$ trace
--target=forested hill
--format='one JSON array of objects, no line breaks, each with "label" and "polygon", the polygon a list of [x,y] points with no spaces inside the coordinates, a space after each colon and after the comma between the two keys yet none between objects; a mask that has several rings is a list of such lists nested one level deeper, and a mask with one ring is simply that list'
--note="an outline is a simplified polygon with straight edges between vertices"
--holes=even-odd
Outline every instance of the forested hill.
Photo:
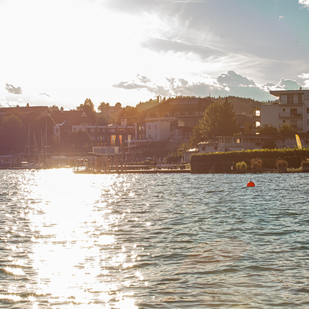
[{"label": "forested hill", "polygon": [[151,99],[148,101],[144,102],[140,102],[140,103],[136,105],[136,108],[141,111],[144,111],[155,106],[159,104],[159,100],[157,99]]},{"label": "forested hill", "polygon": [[[234,110],[236,114],[243,114],[241,113],[251,114],[252,112],[252,106],[255,106],[260,107],[262,104],[262,102],[258,101],[248,98],[237,97],[233,96],[228,96],[228,100],[233,106]],[[141,111],[143,111],[153,107],[159,104],[159,101],[156,99],[150,99],[149,101],[145,102],[141,102],[135,107],[137,108]],[[214,102],[222,103],[224,102],[226,97],[220,97],[216,98],[214,97],[210,97],[210,100]]]},{"label": "forested hill", "polygon": [[[260,107],[262,104],[262,102],[258,101],[248,98],[237,97],[233,96],[229,96],[228,99],[229,102],[233,105],[234,111],[236,114],[247,113],[252,114],[252,106],[255,106]],[[222,103],[225,101],[226,97],[219,97],[217,98],[211,98],[211,100],[215,102]]]}]

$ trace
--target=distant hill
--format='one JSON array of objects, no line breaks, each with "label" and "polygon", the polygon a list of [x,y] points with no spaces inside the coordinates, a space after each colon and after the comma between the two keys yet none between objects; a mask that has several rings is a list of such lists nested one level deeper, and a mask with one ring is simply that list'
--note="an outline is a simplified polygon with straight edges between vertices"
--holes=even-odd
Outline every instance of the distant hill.
[{"label": "distant hill", "polygon": [[[238,114],[252,114],[252,106],[254,106],[261,107],[262,103],[262,102],[254,100],[249,98],[245,98],[232,96],[228,96],[228,98],[229,102],[233,105],[235,113]],[[135,106],[135,107],[141,111],[144,111],[153,107],[157,105],[163,101],[159,102],[159,100],[155,99],[150,99],[149,101],[145,102],[141,102]],[[224,102],[226,97],[207,97],[207,99],[209,99],[214,102],[222,103]],[[165,100],[168,102],[169,98]]]},{"label": "distant hill", "polygon": [[[234,110],[236,114],[244,114],[242,113],[248,114],[252,114],[252,106],[254,106],[261,107],[262,103],[262,102],[254,100],[249,98],[245,98],[232,96],[228,96],[228,100],[233,106]],[[222,103],[225,101],[226,97],[219,97],[217,98],[210,98],[211,100],[215,102]]]},{"label": "distant hill", "polygon": [[144,102],[140,102],[140,103],[136,105],[136,108],[141,111],[141,112],[153,107],[159,104],[160,103],[158,99],[151,99],[148,101]]}]

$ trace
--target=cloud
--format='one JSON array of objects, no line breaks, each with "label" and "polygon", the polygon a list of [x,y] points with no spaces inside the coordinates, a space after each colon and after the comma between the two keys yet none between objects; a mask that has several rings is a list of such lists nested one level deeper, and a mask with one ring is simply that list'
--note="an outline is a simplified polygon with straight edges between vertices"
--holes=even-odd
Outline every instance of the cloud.
[{"label": "cloud", "polygon": [[[56,99],[44,92],[35,94],[26,90],[28,89],[26,87],[24,93],[17,94],[13,91],[11,91],[13,87],[7,87],[5,88],[9,88],[10,91],[0,91],[0,106],[5,107],[7,107],[26,106],[29,102],[30,106],[51,106],[56,105],[60,107],[63,106],[63,99]],[[65,106],[68,108],[71,106]]]},{"label": "cloud", "polygon": [[278,84],[277,83],[276,88],[288,90],[292,90],[299,89],[301,87],[296,81],[292,80],[284,79],[282,78]]},{"label": "cloud", "polygon": [[[159,95],[167,97],[182,96],[189,96],[206,97],[210,95],[214,97],[223,96],[234,96],[251,98],[260,101],[274,100],[274,97],[268,92],[271,90],[280,90],[284,89],[289,90],[299,89],[301,86],[297,81],[283,78],[277,84],[271,83],[266,83],[259,86],[252,80],[233,71],[229,71],[216,77],[205,77],[204,80],[194,80],[196,81],[180,78],[166,78],[165,83],[157,84],[151,83],[148,78],[143,77],[147,82],[147,84],[141,81],[121,82],[113,86],[115,87],[130,90],[140,90],[145,89],[153,96],[157,96]],[[303,74],[303,79],[308,78],[303,85],[309,84],[309,74]]]},{"label": "cloud", "polygon": [[309,8],[309,0],[299,0],[299,3],[303,6]]},{"label": "cloud", "polygon": [[226,96],[231,95],[249,97],[252,95],[264,99],[270,99],[271,97],[268,92],[261,88],[258,88],[255,83],[251,80],[238,74],[233,71],[230,71],[226,74],[222,74],[216,77],[204,77],[204,80],[189,80],[182,78],[166,78],[165,83],[159,84],[149,84],[143,83],[140,79],[139,82],[134,80],[130,82],[129,81],[117,83],[114,87],[130,90],[139,90],[146,89],[152,95],[159,95],[167,97],[180,96],[190,96],[205,97],[209,95],[214,96]]},{"label": "cloud", "polygon": [[22,90],[21,87],[15,87],[11,84],[6,83],[6,85],[5,89],[10,93],[20,95],[22,94]]},{"label": "cloud", "polygon": [[46,93],[41,93],[38,95],[42,95],[44,96],[51,97]]},{"label": "cloud", "polygon": [[299,75],[300,78],[305,79],[309,79],[309,73],[303,73]]},{"label": "cloud", "polygon": [[221,74],[221,75],[217,77],[218,82],[223,85],[226,86],[230,87],[231,86],[241,86],[239,87],[246,86],[256,86],[256,84],[251,80],[238,74],[233,71],[228,71],[228,73],[226,74]]},{"label": "cloud", "polygon": [[151,82],[151,81],[148,77],[139,75],[137,75],[138,80],[142,83],[146,83],[144,84]]},{"label": "cloud", "polygon": [[155,38],[152,38],[142,43],[142,46],[156,52],[164,52],[187,53],[185,54],[192,53],[196,54],[202,59],[204,59],[215,56],[218,57],[225,55],[223,52],[217,50],[210,47],[193,44],[186,43],[175,40]]},{"label": "cloud", "polygon": [[298,76],[304,80],[304,86],[305,88],[309,88],[309,73],[303,73]]}]

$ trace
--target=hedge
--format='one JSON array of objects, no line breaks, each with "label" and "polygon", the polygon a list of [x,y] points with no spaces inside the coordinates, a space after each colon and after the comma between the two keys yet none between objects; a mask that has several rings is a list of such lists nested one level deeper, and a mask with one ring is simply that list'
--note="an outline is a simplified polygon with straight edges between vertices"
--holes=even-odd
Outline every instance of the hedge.
[{"label": "hedge", "polygon": [[231,172],[231,167],[232,165],[234,170],[236,167],[236,163],[244,161],[249,167],[252,158],[261,158],[263,163],[263,168],[274,169],[276,168],[276,161],[280,159],[288,161],[288,166],[292,168],[300,168],[302,160],[309,156],[309,148],[298,149],[298,148],[291,149],[285,148],[287,149],[269,149],[255,150],[241,151],[223,152],[211,153],[195,154],[191,156],[191,173],[211,173],[222,172],[224,173]]}]

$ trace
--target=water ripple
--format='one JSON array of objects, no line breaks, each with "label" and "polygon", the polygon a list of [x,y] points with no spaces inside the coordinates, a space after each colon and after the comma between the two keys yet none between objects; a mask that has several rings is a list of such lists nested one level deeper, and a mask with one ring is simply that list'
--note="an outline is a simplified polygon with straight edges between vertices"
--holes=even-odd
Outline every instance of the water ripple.
[{"label": "water ripple", "polygon": [[247,175],[193,175],[189,174],[115,175],[75,175],[69,170],[58,170],[26,171],[0,170],[2,188],[0,194],[0,302],[6,308],[206,308],[271,308],[309,307],[309,284],[308,255],[309,246],[307,174],[263,174],[251,175],[256,187],[247,189],[246,184],[249,180]]}]

